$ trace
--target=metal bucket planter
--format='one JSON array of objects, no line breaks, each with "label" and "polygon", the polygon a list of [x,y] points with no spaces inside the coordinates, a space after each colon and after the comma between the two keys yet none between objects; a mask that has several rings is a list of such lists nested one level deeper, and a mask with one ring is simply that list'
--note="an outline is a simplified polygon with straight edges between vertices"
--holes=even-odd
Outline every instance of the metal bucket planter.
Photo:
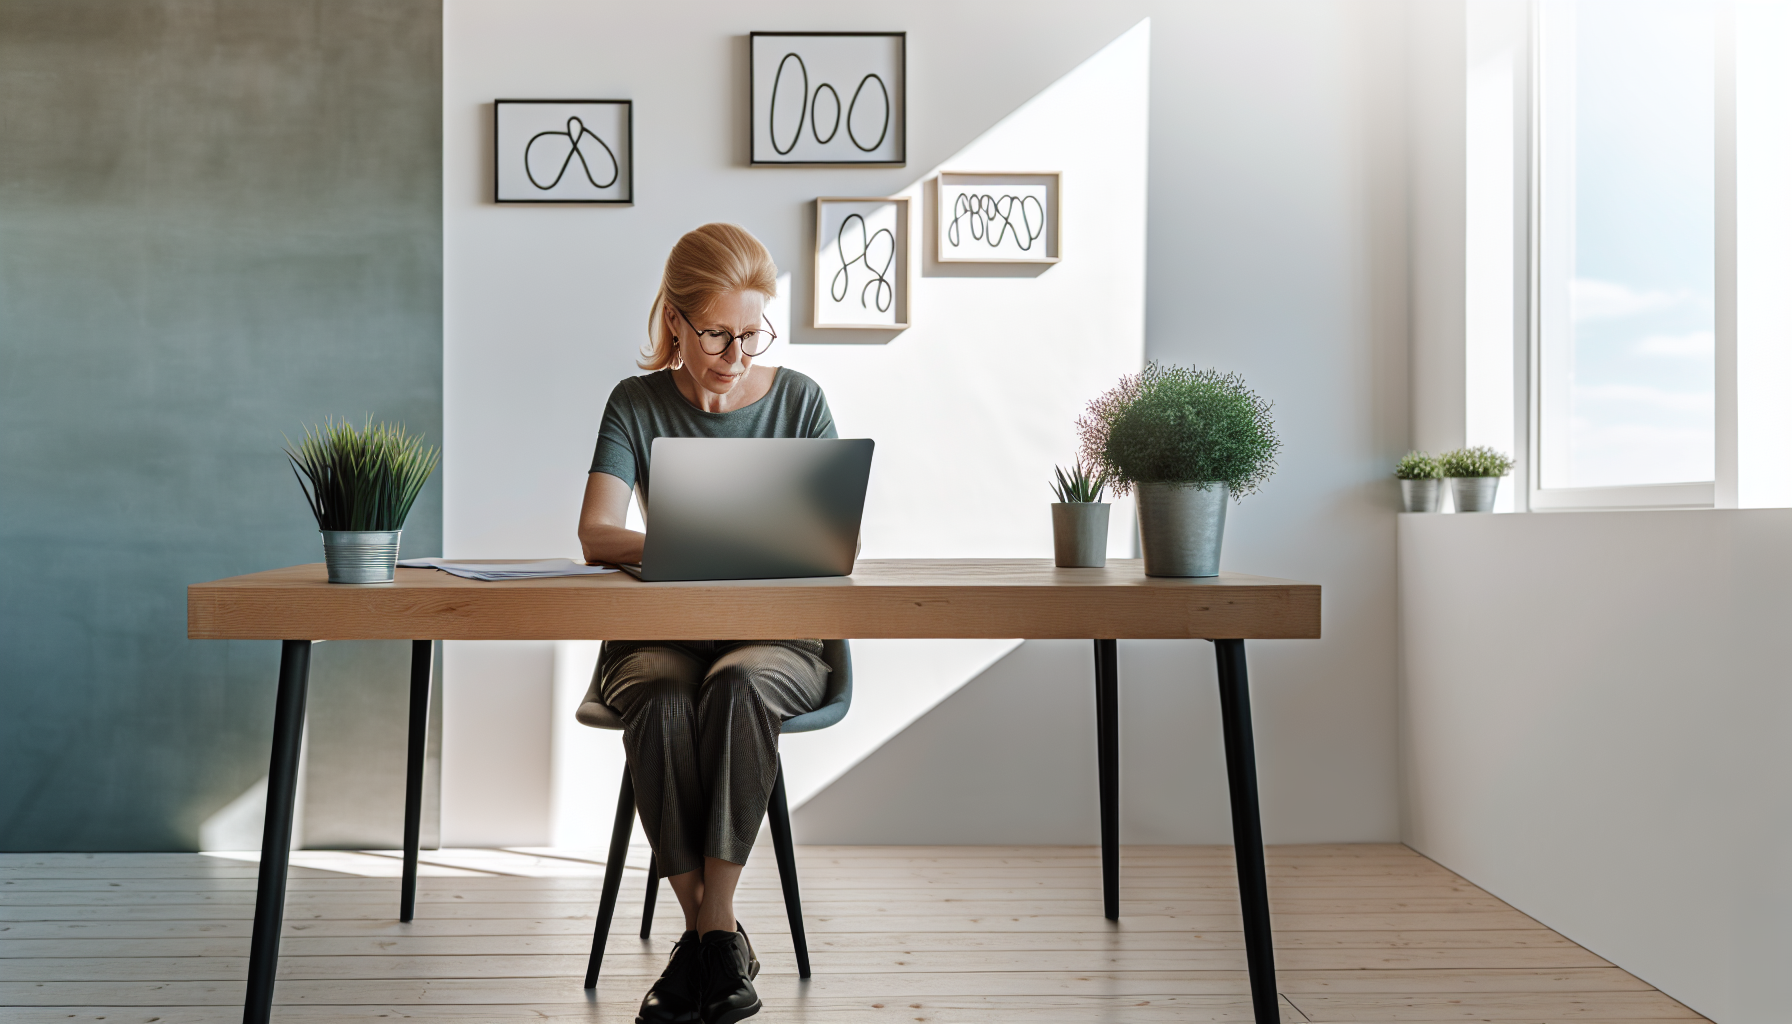
[{"label": "metal bucket planter", "polygon": [[328,582],[358,584],[389,583],[394,581],[401,530],[388,531],[322,531]]},{"label": "metal bucket planter", "polygon": [[1056,567],[1105,567],[1110,504],[1096,502],[1052,503],[1055,562]]},{"label": "metal bucket planter", "polygon": [[1209,577],[1218,575],[1228,493],[1226,483],[1217,481],[1205,483],[1141,483],[1137,484],[1140,537],[1146,575],[1172,577]]},{"label": "metal bucket planter", "polygon": [[1436,513],[1440,507],[1441,491],[1441,481],[1434,478],[1428,479],[1403,479],[1399,480],[1403,504],[1403,512],[1413,512]]},{"label": "metal bucket planter", "polygon": [[1492,512],[1500,479],[1499,477],[1459,477],[1451,479],[1456,512]]}]

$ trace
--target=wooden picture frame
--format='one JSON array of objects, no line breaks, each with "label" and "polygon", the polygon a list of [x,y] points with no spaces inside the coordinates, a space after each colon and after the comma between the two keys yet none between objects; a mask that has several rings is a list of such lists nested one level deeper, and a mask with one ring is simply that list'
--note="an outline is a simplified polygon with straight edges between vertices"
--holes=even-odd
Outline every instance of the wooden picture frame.
[{"label": "wooden picture frame", "polygon": [[936,259],[942,263],[1054,264],[1062,259],[1062,172],[1052,171],[1026,172],[941,172],[936,179]]},{"label": "wooden picture frame", "polygon": [[750,166],[905,166],[906,160],[906,32],[751,32],[749,39],[749,70]]},{"label": "wooden picture frame", "polygon": [[494,203],[634,205],[634,188],[632,100],[540,99],[534,100],[494,100]]},{"label": "wooden picture frame", "polygon": [[911,324],[911,199],[907,197],[820,197],[815,200],[814,293],[812,324],[817,329],[904,330]]}]

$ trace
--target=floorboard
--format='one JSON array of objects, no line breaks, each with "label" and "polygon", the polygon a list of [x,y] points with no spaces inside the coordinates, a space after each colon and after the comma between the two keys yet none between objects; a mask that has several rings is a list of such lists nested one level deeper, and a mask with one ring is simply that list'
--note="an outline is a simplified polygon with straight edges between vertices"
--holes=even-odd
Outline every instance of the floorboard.
[{"label": "floorboard", "polygon": [[[762,958],[763,1019],[834,1024],[983,1021],[1079,1022],[1248,1021],[1252,1015],[1229,847],[1139,847],[1123,851],[1122,921],[1102,919],[1098,854],[1084,847],[806,847],[798,855],[815,976],[799,982],[771,857],[756,858],[745,873],[739,906]],[[460,1024],[517,1021],[593,1024],[627,1023],[682,923],[670,890],[662,889],[652,941],[638,939],[646,851],[633,849],[598,990],[580,988],[603,865],[600,851],[517,849],[427,851],[415,923],[396,922],[398,859],[392,851],[310,851],[294,854],[274,1020],[310,1024],[386,1019]],[[1271,847],[1269,869],[1282,1017],[1287,1023],[1481,1021],[1517,1024],[1576,1021],[1614,1024],[1703,1019],[1672,999],[1403,846]],[[7,1024],[234,1024],[239,1019],[256,873],[256,854],[0,854],[0,1019]]]}]

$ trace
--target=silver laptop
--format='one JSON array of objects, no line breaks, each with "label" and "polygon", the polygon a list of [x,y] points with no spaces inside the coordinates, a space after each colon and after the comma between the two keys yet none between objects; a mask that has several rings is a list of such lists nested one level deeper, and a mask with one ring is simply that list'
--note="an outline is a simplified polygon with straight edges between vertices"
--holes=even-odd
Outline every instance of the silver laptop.
[{"label": "silver laptop", "polygon": [[843,576],[852,573],[875,442],[869,439],[709,438],[660,438],[654,439],[650,453],[652,472],[642,564],[621,567],[643,581],[688,581]]}]

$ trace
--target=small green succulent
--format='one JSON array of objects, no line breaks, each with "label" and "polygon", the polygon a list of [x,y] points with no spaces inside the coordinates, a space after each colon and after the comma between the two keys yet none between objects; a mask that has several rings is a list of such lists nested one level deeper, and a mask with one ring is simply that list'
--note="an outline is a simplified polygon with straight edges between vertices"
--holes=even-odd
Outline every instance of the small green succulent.
[{"label": "small green succulent", "polygon": [[1079,460],[1068,473],[1063,467],[1054,467],[1056,479],[1051,485],[1054,494],[1060,503],[1100,503],[1109,478],[1105,472],[1097,474],[1084,462]]},{"label": "small green succulent", "polygon": [[1456,449],[1446,453],[1439,458],[1443,476],[1461,478],[1484,477],[1502,477],[1510,473],[1514,465],[1513,459],[1487,445]]},{"label": "small green succulent", "polygon": [[1444,476],[1439,460],[1423,452],[1415,450],[1402,457],[1397,464],[1394,474],[1398,479],[1409,480],[1438,479]]}]

